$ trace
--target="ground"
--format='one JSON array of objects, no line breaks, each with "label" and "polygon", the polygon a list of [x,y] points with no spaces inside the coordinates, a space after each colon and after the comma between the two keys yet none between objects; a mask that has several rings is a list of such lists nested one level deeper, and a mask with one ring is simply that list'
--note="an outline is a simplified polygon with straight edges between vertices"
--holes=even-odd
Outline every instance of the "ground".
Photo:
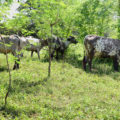
[{"label": "ground", "polygon": [[[52,73],[50,78],[48,78],[48,63],[46,59],[42,53],[40,62],[35,54],[32,59],[30,57],[30,53],[26,52],[21,60],[20,66],[20,70],[11,71],[12,75],[12,90],[8,98],[8,103],[6,109],[2,109],[4,105],[4,99],[8,86],[8,75],[6,63],[5,59],[5,55],[0,54],[0,120],[14,120],[12,119],[19,120],[120,120],[120,73],[113,70],[111,61],[107,62],[107,61],[103,62],[94,60],[93,65],[93,71],[89,73],[89,69],[86,73],[82,68],[81,62],[83,57],[83,49],[80,49],[81,45],[73,45],[68,51],[64,63],[62,60],[58,61],[53,60],[52,65]],[[11,59],[13,56],[9,55],[10,68],[12,69],[14,63]]]}]

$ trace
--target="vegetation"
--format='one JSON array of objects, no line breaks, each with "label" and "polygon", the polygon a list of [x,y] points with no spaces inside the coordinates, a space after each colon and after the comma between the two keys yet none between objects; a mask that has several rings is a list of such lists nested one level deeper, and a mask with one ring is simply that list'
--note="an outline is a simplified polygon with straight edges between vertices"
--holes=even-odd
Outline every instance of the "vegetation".
[{"label": "vegetation", "polygon": [[58,24],[55,25],[53,29],[53,33],[58,36],[61,37],[67,37],[72,34],[73,34],[80,38],[84,38],[85,35],[90,34],[94,34],[103,35],[108,34],[110,37],[117,38],[117,31],[119,22],[117,22],[117,20],[119,13],[118,5],[118,1],[116,0],[114,2],[111,0],[84,0],[84,2],[77,0],[58,0],[60,1],[54,0],[48,0],[50,1],[44,0],[40,0],[42,1],[36,0],[28,0],[24,3],[21,3],[21,5],[18,10],[21,12],[13,19],[7,19],[7,22],[3,24],[5,24],[3,29],[8,29],[3,33],[6,34],[11,34],[13,33],[26,36],[31,35],[35,37],[44,38],[51,36],[50,29],[50,23],[52,23],[56,21],[56,19],[59,19]]},{"label": "vegetation", "polygon": [[[82,68],[82,61],[84,52],[83,41],[85,35],[90,34],[95,34],[108,37],[115,38],[120,38],[120,4],[119,0],[74,0],[27,0],[24,2],[17,0],[21,6],[18,9],[19,13],[11,19],[8,18],[9,10],[11,4],[16,1],[12,0],[2,0],[0,3],[0,34],[8,35],[15,34],[22,36],[32,36],[43,39],[52,38],[52,34],[65,39],[70,35],[75,36],[79,43],[75,45],[70,45],[66,53],[64,60],[58,60],[60,61],[53,60],[51,65],[51,59],[50,55],[51,49],[51,41],[49,47],[49,52],[44,50],[41,51],[41,57],[40,62],[35,54],[33,58],[30,57],[30,52],[24,51],[24,56],[20,62],[20,69],[15,71],[11,70],[14,62],[11,54],[8,55],[8,61],[10,66],[12,83],[11,84],[8,100],[7,104],[5,108],[3,107],[5,103],[4,99],[8,90],[9,78],[8,69],[6,65],[6,60],[5,55],[1,54],[0,55],[0,120],[4,120],[8,119],[15,120],[80,120],[120,120],[120,73],[113,70],[112,65],[111,59],[95,59],[93,63],[93,72],[86,71],[86,73]],[[48,64],[49,66],[49,73],[51,69],[52,72],[48,74]]]},{"label": "vegetation", "polygon": [[[100,63],[96,60],[93,64],[94,64],[94,69],[92,73],[88,72],[84,72],[82,68],[81,63],[83,51],[81,44],[76,45],[71,45],[66,56],[66,62],[58,61],[58,62],[54,60],[52,63],[52,73],[50,78],[47,78],[47,69],[48,65],[47,58],[44,56],[46,51],[42,51],[42,56],[39,62],[36,54],[31,60],[30,53],[26,52],[25,57],[21,61],[21,68],[16,71],[12,71],[12,90],[8,98],[9,101],[6,109],[0,111],[0,116],[1,120],[7,119],[24,120],[28,120],[26,119],[33,120],[35,119],[40,120],[61,120],[59,119],[68,120],[92,120],[90,119],[97,120],[120,120],[120,114],[119,110],[120,106],[119,98],[120,94],[120,72],[115,72],[112,68],[112,64],[108,63],[109,62]],[[8,77],[7,69],[5,61],[5,55],[0,55],[0,61],[2,61],[0,65],[0,99],[0,107],[2,108],[4,101],[4,97],[7,89]],[[73,50],[76,52],[74,57],[70,54]],[[12,60],[10,63],[11,70],[14,63]],[[80,50],[74,48],[81,48],[81,52]],[[13,56],[9,55],[9,60],[11,56]],[[72,57],[74,59],[68,59]]]}]

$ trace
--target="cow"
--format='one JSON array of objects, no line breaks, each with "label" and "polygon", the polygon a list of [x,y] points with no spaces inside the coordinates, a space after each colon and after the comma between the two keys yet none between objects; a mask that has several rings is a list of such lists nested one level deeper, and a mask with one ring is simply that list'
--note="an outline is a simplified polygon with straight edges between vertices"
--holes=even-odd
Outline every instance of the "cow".
[{"label": "cow", "polygon": [[65,51],[71,43],[75,43],[74,44],[78,43],[75,38],[76,37],[70,36],[69,36],[66,41],[61,40],[63,39],[57,38],[55,43],[56,43],[51,55],[52,59],[54,56],[55,51],[56,53],[56,58],[58,61],[59,56],[58,56],[60,52],[62,58],[64,58],[64,55]]},{"label": "cow", "polygon": [[42,38],[40,41],[40,45],[39,49],[41,50],[43,48],[47,46],[49,46],[50,40],[51,42],[51,47],[53,50],[56,46],[57,45],[61,45],[61,41],[62,39],[54,35],[52,35],[52,38],[48,38],[44,40]]},{"label": "cow", "polygon": [[39,54],[40,50],[46,46],[49,46],[50,40],[51,42],[51,47],[52,51],[51,56],[53,58],[55,51],[56,53],[56,59],[58,59],[58,53],[61,53],[62,57],[64,55],[64,51],[68,48],[69,44],[74,43],[76,44],[77,42],[74,37],[71,36],[68,38],[67,39],[64,43],[63,40],[63,39],[54,35],[52,35],[52,38],[48,38],[44,40],[43,39],[39,39],[31,37],[31,36],[26,37],[22,37],[27,40],[28,40],[29,43],[26,48],[27,51],[31,51],[31,57],[33,56],[33,52],[36,52],[38,54],[38,58],[40,59],[40,55]]},{"label": "cow", "polygon": [[[40,59],[40,54],[39,56],[40,52],[40,51],[43,47],[48,46],[48,41],[50,40],[46,39],[46,40],[35,38],[31,36],[23,37],[24,36],[21,37],[19,36],[21,42],[19,42],[23,44],[21,44],[22,48],[23,50],[23,48],[28,51],[31,51],[31,57],[32,57],[34,52],[36,52],[38,56],[39,61]],[[23,56],[23,53],[22,54]]]},{"label": "cow", "polygon": [[92,65],[92,61],[94,56],[97,57],[108,58],[112,58],[113,60],[113,66],[115,71],[118,71],[119,66],[118,61],[120,57],[120,40],[116,39],[106,38],[108,37],[103,37],[95,35],[87,35],[86,37],[85,35],[84,43],[84,47],[85,51],[84,52],[83,65],[83,69],[86,70],[86,65],[88,62],[89,66],[89,68],[91,72]]},{"label": "cow", "polygon": [[60,45],[60,38],[59,38],[54,35],[52,35],[52,39],[50,38],[44,39],[46,40],[34,38],[32,36],[24,37],[23,38],[29,41],[29,43],[26,48],[27,51],[31,51],[31,58],[33,56],[33,52],[36,52],[38,55],[39,60],[40,59],[40,55],[39,54],[40,54],[40,50],[47,46],[49,46],[50,40],[51,40],[52,45],[51,43],[52,47],[51,45],[52,49],[52,50],[57,46],[55,45]]},{"label": "cow", "polygon": [[19,65],[18,61],[20,61],[20,54],[19,53],[24,46],[23,42],[21,41],[19,36],[15,35],[12,35],[8,36],[0,36],[0,53],[4,53],[5,54],[11,53],[16,57],[15,62],[13,69],[13,70],[18,69],[19,69]]}]

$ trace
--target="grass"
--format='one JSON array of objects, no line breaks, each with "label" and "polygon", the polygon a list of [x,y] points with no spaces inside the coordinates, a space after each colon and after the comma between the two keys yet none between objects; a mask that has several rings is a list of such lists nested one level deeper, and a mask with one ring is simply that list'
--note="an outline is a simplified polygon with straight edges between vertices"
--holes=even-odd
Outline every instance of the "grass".
[{"label": "grass", "polygon": [[[30,53],[25,51],[25,56],[21,60],[20,69],[15,71],[12,70],[12,90],[8,98],[8,103],[6,109],[0,109],[0,120],[120,120],[120,73],[113,70],[111,62],[101,62],[98,60],[93,61],[93,72],[86,71],[88,72],[83,71],[81,63],[83,55],[83,50],[82,45],[78,44],[79,45],[71,45],[67,52],[65,61],[63,62],[62,60],[58,61],[52,60],[52,73],[50,78],[47,77],[48,63],[45,56],[44,58],[45,50],[41,54],[41,58],[40,62],[35,54],[33,58],[30,58]],[[4,104],[4,99],[8,86],[8,74],[5,59],[5,55],[0,54],[0,108],[2,108]],[[12,69],[14,61],[10,61],[10,68]],[[10,60],[12,57],[10,54],[9,56]]]}]

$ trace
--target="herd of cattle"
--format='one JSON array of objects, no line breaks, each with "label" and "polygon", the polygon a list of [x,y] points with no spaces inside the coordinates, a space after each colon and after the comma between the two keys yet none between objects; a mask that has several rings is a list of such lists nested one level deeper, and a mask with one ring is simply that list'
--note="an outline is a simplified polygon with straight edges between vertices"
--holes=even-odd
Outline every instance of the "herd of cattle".
[{"label": "herd of cattle", "polygon": [[[74,44],[78,43],[76,39],[72,36],[68,37],[66,41],[64,41],[60,38],[53,35],[52,39],[50,38],[46,39],[46,40],[34,38],[30,36],[28,37],[21,37],[17,35],[11,35],[9,36],[0,36],[0,53],[5,53],[3,54],[11,53],[17,58],[14,65],[13,69],[18,69],[19,67],[19,65],[17,61],[20,61],[20,55],[22,55],[23,54],[18,54],[22,49],[26,49],[27,51],[31,51],[31,57],[32,57],[34,52],[36,52],[38,56],[39,60],[40,59],[40,55],[39,53],[42,48],[46,46],[49,46],[50,40],[51,42],[52,51],[51,54],[51,58],[56,57],[57,60],[59,58],[58,54],[61,53],[61,57],[65,56],[64,55],[65,50],[68,48],[69,44],[74,43]],[[120,57],[120,40],[108,38],[106,37],[102,37],[94,35],[86,35],[84,41],[84,55],[83,62],[82,60],[84,70],[86,70],[86,64],[88,63],[90,71],[91,71],[92,60],[94,56],[106,58],[112,58],[113,60],[113,66],[115,71],[118,71],[119,64],[118,61]],[[55,57],[55,53],[56,51],[56,55]],[[8,45],[5,45],[6,44]]]},{"label": "herd of cattle", "polygon": [[52,39],[50,38],[46,39],[46,40],[34,38],[30,36],[28,37],[21,37],[17,35],[11,35],[9,36],[0,36],[0,53],[5,53],[3,54],[11,53],[16,57],[15,62],[13,69],[19,69],[19,63],[16,61],[20,61],[20,56],[23,54],[18,54],[22,49],[26,49],[27,51],[31,51],[31,57],[32,57],[34,52],[36,52],[38,55],[39,60],[40,58],[40,57],[39,53],[42,48],[46,46],[49,46],[50,40],[52,44],[51,48],[52,46],[51,58],[53,58],[55,54],[56,51],[56,59],[58,59],[58,53],[61,53],[62,58],[64,55],[65,50],[66,50],[69,45],[70,44],[72,43],[76,44],[77,42],[75,38],[75,37],[72,36],[68,37],[66,41],[64,42],[62,39],[57,37],[53,35]]}]

